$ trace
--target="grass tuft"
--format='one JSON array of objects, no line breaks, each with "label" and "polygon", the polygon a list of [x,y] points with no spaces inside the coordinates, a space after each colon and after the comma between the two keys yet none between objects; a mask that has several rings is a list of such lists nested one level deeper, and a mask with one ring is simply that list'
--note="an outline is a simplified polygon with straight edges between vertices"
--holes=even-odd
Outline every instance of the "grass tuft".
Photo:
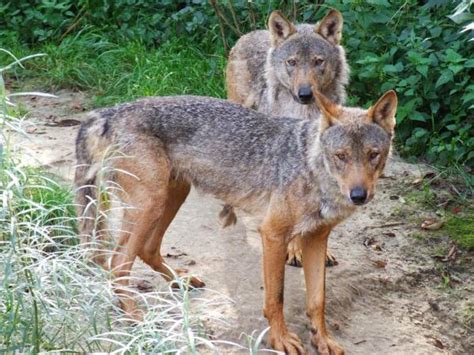
[{"label": "grass tuft", "polygon": [[[54,177],[41,170],[28,168],[18,164],[17,152],[11,145],[11,134],[21,129],[21,120],[16,117],[18,110],[13,107],[3,81],[5,67],[0,69],[0,189],[1,202],[0,217],[0,351],[8,353],[35,353],[48,351],[69,352],[166,353],[196,353],[202,351],[218,351],[220,346],[243,348],[239,345],[221,340],[209,340],[203,325],[204,320],[224,321],[209,311],[221,303],[230,301],[223,296],[205,297],[193,297],[185,279],[178,279],[179,290],[173,290],[169,287],[142,292],[133,287],[129,289],[138,300],[146,315],[143,322],[131,322],[117,305],[117,296],[113,293],[111,273],[90,262],[90,251],[79,244],[76,228],[77,220],[73,203],[71,190],[58,183]],[[57,75],[75,79],[82,85],[94,85],[93,80],[99,81],[105,78],[103,72],[94,79],[91,70],[83,75],[72,66],[56,57]],[[254,353],[260,346],[261,336],[250,343],[247,352]],[[132,62],[132,51],[119,56],[123,66],[126,61],[122,59],[127,54],[127,61]],[[85,52],[79,58],[86,58],[94,49],[84,47]],[[144,80],[146,73],[144,68],[140,75],[132,76],[138,80]],[[136,60],[145,66],[146,62],[138,56]],[[127,79],[116,85],[130,85]],[[45,60],[39,65],[54,65]],[[102,55],[115,57],[112,51]],[[65,60],[68,54],[66,50],[61,58]],[[136,284],[136,280],[131,276],[131,285]],[[107,96],[117,100],[124,97]],[[131,90],[130,95],[134,95],[138,92]],[[139,45],[134,53],[139,53]]]},{"label": "grass tuft", "polygon": [[[93,94],[93,105],[97,107],[127,101],[144,96],[184,95],[188,94],[219,97],[225,97],[224,86],[224,74],[225,58],[224,53],[207,54],[184,40],[178,38],[164,43],[157,48],[152,50],[138,42],[112,43],[92,31],[71,37],[67,37],[59,44],[46,44],[37,49],[47,55],[26,64],[26,71],[22,72],[21,77],[25,76],[34,80],[45,88],[57,87],[87,90]],[[25,55],[30,51],[16,44],[13,51],[17,55]]]}]

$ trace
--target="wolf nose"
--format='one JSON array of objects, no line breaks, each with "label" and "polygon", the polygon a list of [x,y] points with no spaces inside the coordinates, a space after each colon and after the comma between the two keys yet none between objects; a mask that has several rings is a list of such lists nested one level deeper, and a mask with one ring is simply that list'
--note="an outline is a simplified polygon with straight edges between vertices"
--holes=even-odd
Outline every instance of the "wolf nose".
[{"label": "wolf nose", "polygon": [[350,197],[352,201],[355,205],[363,205],[367,198],[367,192],[364,188],[360,187],[356,187],[350,191]]},{"label": "wolf nose", "polygon": [[298,97],[303,103],[307,103],[312,100],[313,96],[313,94],[312,90],[310,86],[302,86],[304,87],[300,87],[298,91]]}]

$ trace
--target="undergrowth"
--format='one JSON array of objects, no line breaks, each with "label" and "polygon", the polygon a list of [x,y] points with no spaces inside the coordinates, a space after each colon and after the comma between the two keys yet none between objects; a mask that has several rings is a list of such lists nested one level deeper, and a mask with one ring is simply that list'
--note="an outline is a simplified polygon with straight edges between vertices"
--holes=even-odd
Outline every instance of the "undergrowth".
[{"label": "undergrowth", "polygon": [[[155,49],[151,50],[139,42],[131,41],[120,43],[111,42],[97,33],[89,32],[65,38],[59,45],[48,44],[41,47],[41,51],[48,55],[28,63],[27,68],[15,74],[15,78],[34,80],[36,85],[48,89],[65,88],[86,90],[92,94],[94,106],[104,106],[144,96],[160,96],[189,94],[205,96],[225,97],[224,84],[224,72],[225,58],[223,53],[207,54],[197,47],[184,40],[176,39],[167,42]],[[15,55],[26,55],[30,51],[16,42],[11,42]]]},{"label": "undergrowth", "polygon": [[[232,347],[244,350],[239,345],[221,340],[210,340],[203,325],[204,319],[219,322],[225,322],[208,311],[223,302],[229,302],[228,298],[218,295],[211,297],[194,297],[185,279],[178,279],[179,290],[172,290],[168,287],[154,287],[146,293],[131,289],[145,312],[144,322],[133,322],[121,311],[112,287],[112,274],[89,261],[90,252],[79,243],[76,229],[77,221],[72,200],[73,192],[56,181],[55,177],[41,170],[25,166],[18,160],[19,152],[14,142],[14,135],[22,134],[22,121],[18,116],[18,111],[11,101],[12,94],[7,94],[3,80],[6,70],[12,66],[6,65],[0,71],[0,194],[1,198],[0,221],[0,353],[35,353],[48,351],[69,352],[158,353],[196,353],[202,350],[214,352],[223,347]],[[258,336],[255,341],[251,336],[247,352],[256,353],[262,337]],[[131,283],[137,283],[132,276]]]}]

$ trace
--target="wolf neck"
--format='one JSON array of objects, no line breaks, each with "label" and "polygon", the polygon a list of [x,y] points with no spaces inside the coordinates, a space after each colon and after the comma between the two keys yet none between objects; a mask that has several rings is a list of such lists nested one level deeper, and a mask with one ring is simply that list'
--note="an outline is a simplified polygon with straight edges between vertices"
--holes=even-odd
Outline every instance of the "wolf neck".
[{"label": "wolf neck", "polygon": [[355,210],[355,206],[342,194],[336,181],[327,169],[320,146],[319,137],[308,147],[307,154],[307,159],[311,174],[305,177],[303,187],[296,193],[301,195],[300,201],[304,210],[302,217],[297,223],[294,230],[294,234],[301,234],[314,230],[322,225],[334,226],[352,214]]}]

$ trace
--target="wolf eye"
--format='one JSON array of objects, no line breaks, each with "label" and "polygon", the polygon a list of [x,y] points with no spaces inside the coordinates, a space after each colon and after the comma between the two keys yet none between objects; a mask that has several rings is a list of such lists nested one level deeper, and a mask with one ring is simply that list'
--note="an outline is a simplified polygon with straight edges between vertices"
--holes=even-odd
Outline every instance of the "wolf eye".
[{"label": "wolf eye", "polygon": [[295,66],[296,64],[296,60],[291,58],[292,59],[289,59],[287,60],[287,64],[290,66]]},{"label": "wolf eye", "polygon": [[320,58],[316,58],[314,61],[314,65],[316,66],[320,66],[324,63],[324,59]]},{"label": "wolf eye", "polygon": [[344,162],[345,160],[346,162],[346,154],[342,153],[336,153],[335,155],[339,160]]},{"label": "wolf eye", "polygon": [[369,159],[372,160],[376,159],[380,154],[379,152],[374,151],[370,153],[369,154]]}]

